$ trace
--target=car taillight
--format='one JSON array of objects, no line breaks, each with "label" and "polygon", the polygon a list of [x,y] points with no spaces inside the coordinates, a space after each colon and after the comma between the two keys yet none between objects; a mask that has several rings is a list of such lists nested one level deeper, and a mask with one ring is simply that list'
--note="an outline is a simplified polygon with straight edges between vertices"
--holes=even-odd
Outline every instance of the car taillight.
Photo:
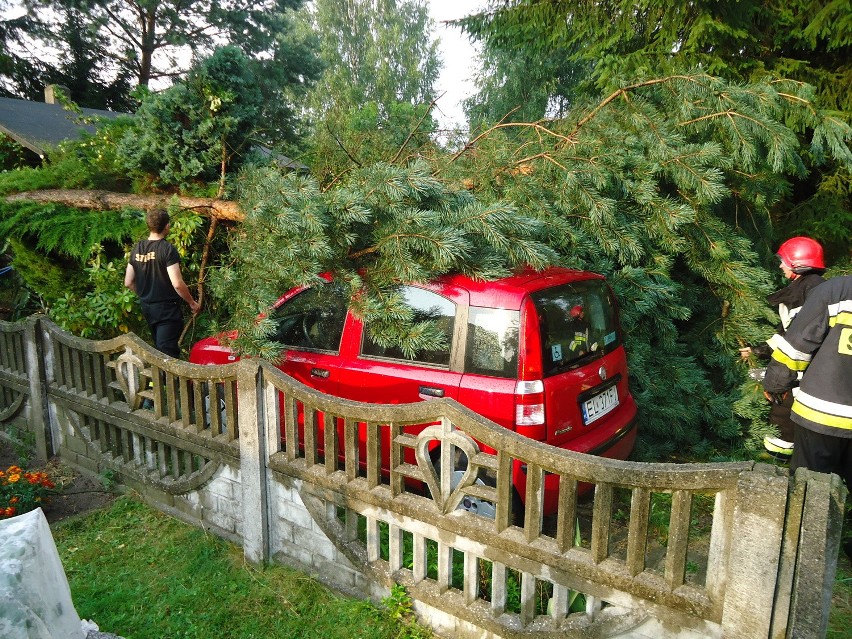
[{"label": "car taillight", "polygon": [[542,366],[541,341],[538,316],[533,300],[527,296],[522,305],[521,312],[521,325],[522,329],[519,352],[519,377],[515,389],[515,430],[520,434],[542,442],[546,439],[545,418],[544,387],[542,379]]},{"label": "car taillight", "polygon": [[534,426],[544,424],[544,388],[542,380],[528,381],[523,381],[519,380],[516,384],[515,395],[515,408],[516,412],[515,421],[516,426]]},{"label": "car taillight", "polygon": [[521,334],[519,342],[519,372],[518,379],[524,381],[541,380],[543,376],[542,351],[539,317],[533,301],[530,297],[526,297],[521,308]]}]

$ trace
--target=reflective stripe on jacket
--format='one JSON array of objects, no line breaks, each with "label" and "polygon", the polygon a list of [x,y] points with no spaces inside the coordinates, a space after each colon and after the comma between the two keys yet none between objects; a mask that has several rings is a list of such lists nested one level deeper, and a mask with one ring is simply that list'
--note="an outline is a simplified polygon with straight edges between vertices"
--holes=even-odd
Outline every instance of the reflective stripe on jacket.
[{"label": "reflective stripe on jacket", "polygon": [[792,419],[802,426],[827,435],[852,438],[852,275],[831,279],[812,290],[805,304],[784,335],[774,342],[775,348],[764,381],[764,389],[771,393],[782,393],[794,386],[798,372],[804,372],[792,409]]}]

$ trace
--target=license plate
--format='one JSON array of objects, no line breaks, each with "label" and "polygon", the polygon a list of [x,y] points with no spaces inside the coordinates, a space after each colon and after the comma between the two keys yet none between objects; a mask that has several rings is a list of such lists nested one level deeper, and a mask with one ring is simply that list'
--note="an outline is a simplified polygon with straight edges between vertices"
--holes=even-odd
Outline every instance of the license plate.
[{"label": "license plate", "polygon": [[582,410],[584,423],[588,424],[600,418],[615,408],[619,403],[617,390],[617,386],[613,386],[586,401],[582,405]]}]

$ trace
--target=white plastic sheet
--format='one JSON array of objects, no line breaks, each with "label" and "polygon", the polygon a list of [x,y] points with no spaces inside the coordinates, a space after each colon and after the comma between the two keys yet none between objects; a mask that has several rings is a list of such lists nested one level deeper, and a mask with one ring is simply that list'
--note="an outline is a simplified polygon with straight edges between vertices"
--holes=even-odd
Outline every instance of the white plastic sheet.
[{"label": "white plastic sheet", "polygon": [[81,621],[73,605],[69,585],[47,521],[41,508],[6,520],[0,520],[0,636],[4,639],[85,639]]}]

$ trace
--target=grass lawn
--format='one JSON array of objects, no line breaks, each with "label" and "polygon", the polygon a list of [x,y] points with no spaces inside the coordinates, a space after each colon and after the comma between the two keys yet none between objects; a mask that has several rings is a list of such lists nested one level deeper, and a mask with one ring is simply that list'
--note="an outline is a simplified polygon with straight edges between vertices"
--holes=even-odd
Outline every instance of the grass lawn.
[{"label": "grass lawn", "polygon": [[388,598],[388,607],[378,607],[370,603],[337,595],[310,577],[277,565],[262,570],[244,563],[241,549],[129,498],[119,498],[110,508],[53,525],[52,532],[70,584],[74,606],[82,619],[92,619],[102,630],[130,639],[418,639],[432,636],[410,619],[407,597]]},{"label": "grass lawn", "polygon": [[[94,620],[104,632],[115,633],[129,639],[385,639],[423,639],[432,635],[411,620],[406,596],[389,598],[384,607],[338,595],[301,573],[275,565],[262,570],[244,563],[240,548],[150,508],[126,496],[115,501],[110,507],[83,517],[59,522],[51,528],[70,584],[75,607],[81,618]],[[832,639],[852,639],[852,565],[841,551],[827,638]]]},{"label": "grass lawn", "polygon": [[826,634],[827,639],[852,639],[852,567],[849,560],[841,550],[833,592],[832,606],[828,630]]}]

